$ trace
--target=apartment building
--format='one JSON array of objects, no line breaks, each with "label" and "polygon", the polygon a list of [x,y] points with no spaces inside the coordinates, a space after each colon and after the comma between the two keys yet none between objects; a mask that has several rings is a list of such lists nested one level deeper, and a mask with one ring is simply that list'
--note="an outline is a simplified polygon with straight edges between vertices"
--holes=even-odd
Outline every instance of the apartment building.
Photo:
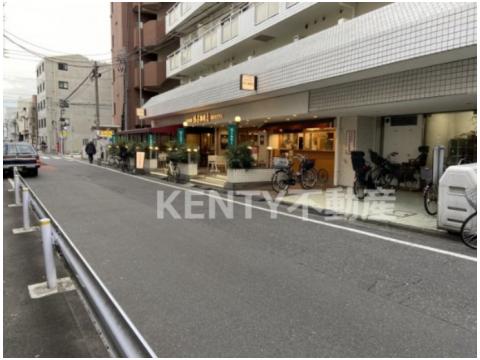
[{"label": "apartment building", "polygon": [[[202,153],[203,159],[210,154],[222,156],[229,142],[228,126],[238,127],[238,141],[250,143],[258,164],[270,165],[269,158],[294,153],[304,154],[315,160],[315,166],[329,171],[329,185],[352,185],[354,175],[350,160],[350,151],[374,149],[386,156],[393,151],[398,152],[398,162],[417,157],[419,145],[444,145],[450,149],[453,140],[464,140],[471,145],[476,139],[476,44],[477,3],[312,3],[279,2],[275,3],[177,3],[167,11],[165,33],[179,36],[179,46],[167,56],[166,77],[180,81],[180,86],[151,98],[144,106],[147,121],[151,123],[152,133],[159,133],[161,129],[184,128],[181,132],[185,142]],[[477,161],[470,148],[467,155]]]},{"label": "apartment building", "polygon": [[[94,78],[92,74],[95,62],[81,55],[68,55],[64,56],[46,57],[39,63],[36,70],[37,80],[37,103],[38,143],[46,147],[47,151],[67,153],[80,153],[89,139],[96,137],[95,129],[97,125],[97,108]],[[112,126],[112,73],[110,64],[98,63],[98,104],[99,126],[104,127]]]},{"label": "apartment building", "polygon": [[140,130],[145,127],[150,127],[150,123],[143,122],[143,117],[137,113],[137,109],[142,107],[151,97],[177,86],[179,82],[175,79],[166,77],[166,56],[178,47],[178,37],[165,33],[165,26],[166,13],[173,3],[148,3],[114,2],[111,5],[112,53],[113,73],[113,123],[117,125],[127,134],[140,134],[146,130]]}]

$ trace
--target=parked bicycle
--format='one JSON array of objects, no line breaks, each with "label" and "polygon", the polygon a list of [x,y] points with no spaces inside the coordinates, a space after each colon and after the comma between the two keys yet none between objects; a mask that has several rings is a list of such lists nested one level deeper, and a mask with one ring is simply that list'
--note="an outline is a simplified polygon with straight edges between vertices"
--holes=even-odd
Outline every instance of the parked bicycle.
[{"label": "parked bicycle", "polygon": [[365,153],[362,151],[351,151],[351,157],[352,165],[355,175],[353,187],[353,191],[357,198],[360,200],[364,199],[367,193],[367,190],[377,188],[374,182],[373,171],[372,167],[365,161]]},{"label": "parked bicycle", "polygon": [[369,150],[371,160],[376,166],[373,172],[372,177],[377,187],[398,189],[402,183],[405,184],[416,184],[410,188],[421,188],[420,173],[421,167],[425,166],[429,150],[429,146],[418,146],[419,155],[416,158],[410,159],[406,162],[400,163],[395,163],[392,159],[399,154],[395,152],[390,153],[385,159],[373,150]]},{"label": "parked bicycle", "polygon": [[280,158],[275,165],[275,171],[272,177],[272,189],[278,193],[279,191],[288,192],[289,186],[294,185],[299,182],[303,189],[313,189],[318,182],[326,184],[328,180],[328,172],[324,169],[317,170],[314,168],[315,160],[307,159],[304,155],[293,155],[293,159],[298,159],[300,162],[299,171],[293,171],[293,162],[285,158]]},{"label": "parked bicycle", "polygon": [[426,211],[429,215],[436,215],[438,210],[438,186],[432,182],[430,182],[425,188],[423,193],[423,197],[424,207]]},{"label": "parked bicycle", "polygon": [[167,180],[173,182],[179,182],[181,174],[177,163],[171,160],[167,162]]},{"label": "parked bicycle", "polygon": [[[432,216],[437,214],[438,208],[438,185],[433,183],[431,180],[428,185],[424,188],[423,195],[424,207],[427,213],[427,214],[432,215]],[[464,163],[464,159],[460,159],[457,165],[462,165],[460,164]]]},{"label": "parked bicycle", "polygon": [[463,242],[468,246],[474,249],[478,248],[477,247],[477,210],[477,193],[476,188],[465,190],[467,200],[470,205],[476,211],[469,215],[464,221],[461,227],[460,233]]}]

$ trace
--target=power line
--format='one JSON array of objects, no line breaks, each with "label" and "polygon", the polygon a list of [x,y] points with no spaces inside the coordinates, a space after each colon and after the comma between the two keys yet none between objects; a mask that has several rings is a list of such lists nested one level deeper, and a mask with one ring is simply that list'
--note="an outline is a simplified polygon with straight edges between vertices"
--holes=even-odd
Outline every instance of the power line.
[{"label": "power line", "polygon": [[[16,35],[7,30],[4,31],[4,32],[9,35],[17,39],[35,47],[43,50],[48,51],[55,53],[58,53],[69,54],[69,52],[60,51],[54,50],[37,45],[36,44],[31,42]],[[85,56],[93,56],[106,55],[111,53],[109,52],[103,52],[105,53],[87,54],[82,54]]]},{"label": "power line", "polygon": [[[90,65],[78,65],[73,63],[77,62],[81,62],[82,61],[78,61],[66,59],[60,59],[43,54],[30,49],[26,47],[12,39],[8,36],[4,34],[3,37],[12,43],[16,45],[28,53],[38,57],[41,58],[46,58],[50,61],[54,62],[55,63],[63,63],[67,62],[70,66],[74,67],[83,68],[89,68],[92,66]],[[112,66],[112,64],[101,64],[103,65],[98,65],[104,67],[108,66]],[[82,63],[87,63],[86,61]],[[59,61],[56,60],[58,59]]]}]

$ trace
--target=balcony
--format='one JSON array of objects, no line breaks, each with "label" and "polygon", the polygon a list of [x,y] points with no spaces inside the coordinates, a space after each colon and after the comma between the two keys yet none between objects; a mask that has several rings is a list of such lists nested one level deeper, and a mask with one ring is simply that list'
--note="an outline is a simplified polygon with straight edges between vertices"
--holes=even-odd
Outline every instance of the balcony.
[{"label": "balcony", "polygon": [[[152,61],[144,64],[143,74],[142,81],[142,88],[144,89],[153,91],[158,90],[163,86],[166,80],[166,73],[165,58],[156,61]],[[134,80],[134,84],[137,89],[140,85],[139,80],[139,74],[138,67],[139,66],[135,67]]]},{"label": "balcony", "polygon": [[157,45],[161,43],[165,38],[165,22],[164,18],[160,18],[162,19],[146,21],[143,25],[143,47],[152,47]]},{"label": "balcony", "polygon": [[167,11],[166,16],[167,21],[166,22],[165,32],[168,33],[176,28],[190,18],[197,12],[202,12],[206,8],[210,6],[210,4],[203,2],[177,2]]},{"label": "balcony", "polygon": [[[143,42],[142,47],[147,48],[156,46],[162,43],[162,41],[166,39],[165,36],[165,19],[160,19],[158,20],[152,20],[148,21],[143,24],[142,34],[142,38]],[[138,48],[139,44],[138,27],[135,27],[133,31],[133,42],[134,48]]]},{"label": "balcony", "polygon": [[222,54],[228,49],[230,55],[234,51],[242,52],[246,41],[251,40],[268,41],[259,39],[261,35],[265,39],[273,39],[281,34],[285,34],[292,27],[311,17],[312,7],[316,7],[316,11],[320,11],[325,14],[338,12],[339,6],[335,3],[271,3],[277,6],[260,10],[254,5],[250,5],[247,9],[243,8],[232,12],[229,19],[206,25],[209,29],[205,30],[202,36],[172,53],[167,56],[167,77],[188,76],[198,68],[208,66],[222,61]]}]

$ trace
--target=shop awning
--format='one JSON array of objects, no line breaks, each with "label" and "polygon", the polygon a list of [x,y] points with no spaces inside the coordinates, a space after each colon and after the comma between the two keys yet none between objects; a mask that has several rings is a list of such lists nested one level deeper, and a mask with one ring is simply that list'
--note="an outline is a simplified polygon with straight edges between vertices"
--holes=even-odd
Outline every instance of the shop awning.
[{"label": "shop awning", "polygon": [[151,132],[154,133],[158,134],[175,135],[177,131],[177,129],[182,127],[184,126],[180,124],[178,125],[172,125],[168,126],[151,128]]}]

